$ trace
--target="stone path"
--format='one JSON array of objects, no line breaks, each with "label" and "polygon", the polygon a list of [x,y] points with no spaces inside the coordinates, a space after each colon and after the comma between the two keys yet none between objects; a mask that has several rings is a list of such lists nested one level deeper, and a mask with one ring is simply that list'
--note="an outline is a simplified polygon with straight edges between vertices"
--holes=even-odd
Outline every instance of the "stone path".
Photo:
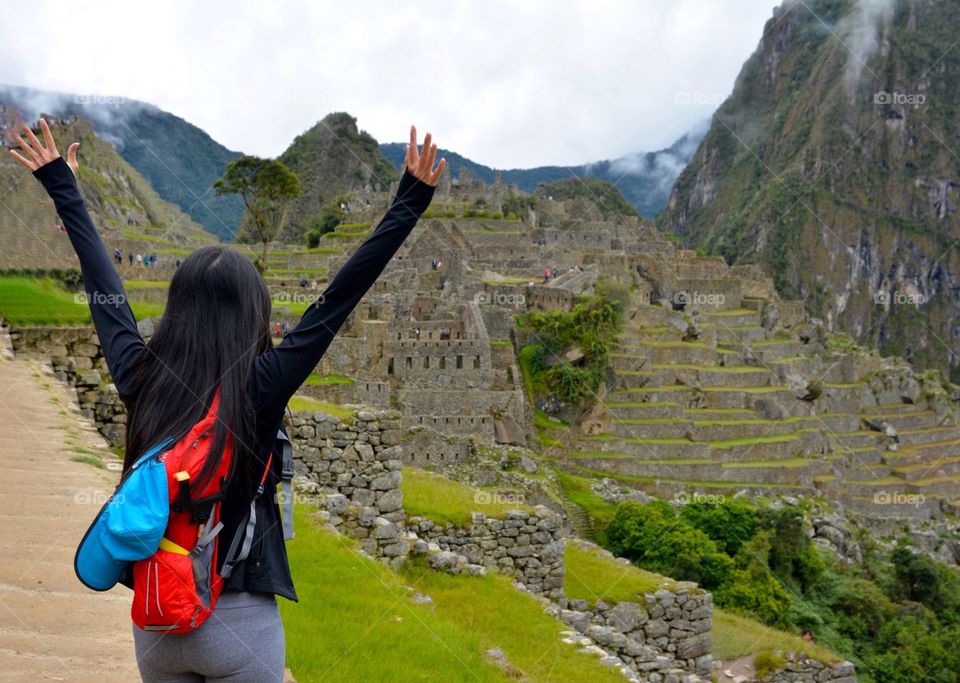
[{"label": "stone path", "polygon": [[40,364],[0,360],[0,595],[0,681],[139,681],[135,662],[129,613],[130,592],[121,586],[103,594],[84,588],[74,575],[72,563],[75,548],[96,512],[114,487],[119,474],[70,459],[88,451],[112,458],[99,435],[80,416],[68,409],[68,392],[52,377],[43,373]]}]

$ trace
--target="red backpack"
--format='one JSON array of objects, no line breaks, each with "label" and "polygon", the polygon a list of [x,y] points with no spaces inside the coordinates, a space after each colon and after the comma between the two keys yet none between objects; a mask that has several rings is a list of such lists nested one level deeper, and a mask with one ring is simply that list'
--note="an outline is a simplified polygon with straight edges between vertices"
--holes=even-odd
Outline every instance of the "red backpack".
[{"label": "red backpack", "polygon": [[252,541],[256,518],[254,504],[263,491],[273,458],[272,452],[268,459],[246,523],[238,528],[221,571],[217,573],[218,541],[223,525],[220,519],[220,508],[225,495],[224,486],[230,471],[233,454],[230,434],[217,470],[201,490],[191,489],[191,482],[196,480],[210,452],[219,401],[218,390],[206,415],[181,439],[158,457],[165,465],[171,506],[167,528],[156,552],[148,558],[132,562],[134,593],[131,614],[134,622],[140,629],[176,633],[187,633],[199,627],[213,612],[225,581],[238,563],[246,558]]}]

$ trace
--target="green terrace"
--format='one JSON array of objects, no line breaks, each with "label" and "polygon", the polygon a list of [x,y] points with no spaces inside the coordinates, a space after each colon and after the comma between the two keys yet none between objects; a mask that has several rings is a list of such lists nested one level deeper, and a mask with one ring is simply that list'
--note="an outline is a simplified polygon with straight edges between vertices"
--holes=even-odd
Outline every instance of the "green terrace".
[{"label": "green terrace", "polygon": [[[60,282],[51,279],[10,276],[0,276],[0,315],[13,325],[20,326],[64,326],[79,327],[91,325],[92,321],[85,294],[71,292],[65,289]],[[138,319],[160,315],[164,306],[158,303],[130,301],[130,306]]]},{"label": "green terrace", "polygon": [[745,488],[794,490],[798,488],[795,484],[779,482],[741,482],[684,480],[671,478],[657,477],[647,477],[635,475],[627,475],[584,467],[571,465],[574,470],[588,476],[614,479],[628,483],[647,485],[654,485],[671,484],[684,487],[692,487],[708,489],[736,489]]},{"label": "green terrace", "polygon": [[[567,544],[564,556],[566,570],[564,588],[566,595],[572,599],[583,599],[592,605],[601,600],[608,604],[626,601],[643,603],[642,596],[662,588],[675,589],[676,581],[620,561],[594,548],[572,542]],[[798,634],[780,630],[757,621],[714,606],[712,637],[714,658],[727,661],[765,651],[801,652],[821,662],[838,663],[842,658],[824,646],[803,640]]]},{"label": "green terrace", "polygon": [[[297,578],[298,603],[279,601],[286,634],[288,666],[299,681],[340,680],[384,681],[384,661],[403,661],[405,680],[434,680],[440,670],[451,680],[502,681],[513,676],[533,681],[569,681],[573,683],[617,683],[623,681],[622,674],[600,664],[597,656],[581,653],[561,640],[566,625],[544,613],[542,605],[533,597],[514,589],[509,578],[494,574],[481,577],[448,575],[429,570],[421,560],[407,563],[398,573],[359,553],[355,542],[319,526],[310,505],[295,505],[297,541],[289,546],[290,565]],[[512,673],[506,673],[482,655],[493,647],[501,648],[512,665]],[[413,601],[415,593],[429,595],[431,605]]]},{"label": "green terrace", "polygon": [[306,385],[350,385],[354,384],[354,380],[352,378],[341,375],[333,374],[320,374],[315,372],[310,374],[305,382]]},{"label": "green terrace", "polygon": [[510,502],[489,494],[495,489],[475,488],[424,470],[408,467],[403,468],[402,487],[404,506],[409,516],[421,516],[441,524],[452,524],[456,526],[469,526],[473,512],[482,512],[489,517],[504,517],[509,510],[533,511],[533,507],[519,502]]},{"label": "green terrace", "polygon": [[351,421],[356,413],[356,409],[351,408],[305,396],[295,395],[289,400],[288,405],[291,411],[325,412],[338,418],[343,421]]}]

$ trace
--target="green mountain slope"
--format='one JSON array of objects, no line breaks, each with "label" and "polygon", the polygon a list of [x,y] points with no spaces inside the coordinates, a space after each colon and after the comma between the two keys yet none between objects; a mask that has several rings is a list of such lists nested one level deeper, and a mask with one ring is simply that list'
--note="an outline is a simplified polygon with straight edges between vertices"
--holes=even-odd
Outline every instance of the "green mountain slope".
[{"label": "green mountain slope", "polygon": [[212,188],[213,181],[221,176],[227,163],[239,155],[215,141],[201,129],[178,117],[149,104],[120,97],[101,98],[44,91],[20,87],[0,85],[0,105],[11,104],[17,107],[29,121],[34,121],[42,113],[65,117],[80,115],[90,120],[97,135],[113,144],[120,155],[146,179],[163,199],[175,204],[208,231],[225,240],[232,239],[244,210],[239,197],[215,195]]},{"label": "green mountain slope", "polygon": [[[202,245],[215,242],[215,238],[176,206],[161,199],[147,180],[119,155],[110,143],[95,134],[89,122],[79,118],[68,124],[53,122],[52,131],[62,150],[75,140],[81,143],[79,158],[81,168],[78,179],[88,209],[109,250],[120,247],[125,253],[156,253],[164,266]],[[76,267],[77,261],[67,235],[58,228],[59,222],[52,203],[40,185],[12,158],[5,157],[0,164],[0,269]]]},{"label": "green mountain slope", "polygon": [[357,128],[356,119],[348,114],[340,112],[330,114],[295,139],[279,158],[300,176],[302,194],[291,203],[282,235],[283,242],[300,242],[310,222],[320,211],[324,203],[341,193],[364,190],[385,191],[391,182],[399,178],[399,174],[380,152],[377,142],[373,137]]},{"label": "green mountain slope", "polygon": [[734,262],[764,264],[784,297],[805,299],[811,313],[889,354],[902,354],[920,366],[950,367],[958,378],[957,326],[960,321],[960,253],[955,242],[960,236],[960,217],[957,213],[960,158],[956,150],[960,52],[952,50],[960,20],[960,5],[924,0],[854,4],[851,0],[821,0],[809,3],[784,3],[766,25],[759,47],[743,67],[731,96],[718,110],[693,159],[674,185],[667,208],[658,216],[661,227]]}]

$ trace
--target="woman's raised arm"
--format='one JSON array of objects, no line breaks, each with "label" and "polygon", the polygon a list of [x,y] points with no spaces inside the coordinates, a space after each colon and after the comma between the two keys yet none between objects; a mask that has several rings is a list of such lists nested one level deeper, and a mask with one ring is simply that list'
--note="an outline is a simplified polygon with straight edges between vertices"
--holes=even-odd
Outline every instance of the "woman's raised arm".
[{"label": "woman's raised arm", "polygon": [[319,299],[308,308],[298,324],[277,347],[257,357],[254,376],[257,407],[269,414],[282,413],[289,399],[310,375],[345,320],[379,276],[429,205],[436,185],[445,167],[444,158],[433,168],[437,147],[431,144],[431,133],[425,136],[422,154],[418,153],[415,127],[411,126],[410,139],[402,175],[396,195],[387,212],[371,236],[359,247],[339,270]]},{"label": "woman's raised arm", "polygon": [[19,135],[14,140],[21,150],[10,149],[10,154],[35,175],[52,199],[79,259],[88,303],[110,373],[121,397],[127,399],[132,391],[132,364],[145,345],[139,331],[120,278],[83,202],[75,176],[79,168],[77,160],[78,142],[69,146],[66,161],[59,153],[46,120],[41,119],[39,125],[44,139],[42,143],[28,126],[24,126],[25,139]]}]

